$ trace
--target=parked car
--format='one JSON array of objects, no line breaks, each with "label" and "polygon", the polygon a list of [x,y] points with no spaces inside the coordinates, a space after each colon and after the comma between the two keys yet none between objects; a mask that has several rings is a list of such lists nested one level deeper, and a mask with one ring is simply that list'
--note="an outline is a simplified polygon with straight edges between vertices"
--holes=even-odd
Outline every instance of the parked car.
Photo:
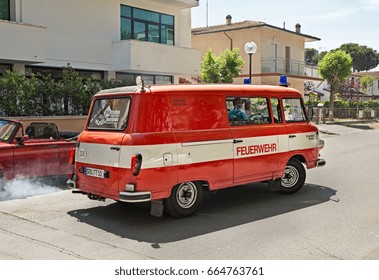
[{"label": "parked car", "polygon": [[[60,134],[57,127],[54,123],[49,123],[35,122],[30,124],[25,130],[21,122],[7,119],[0,119],[0,187],[5,181],[17,178],[27,178],[65,175],[70,171],[69,159],[69,155],[71,148],[75,147],[75,138],[67,139]],[[68,136],[74,136],[72,133]]]}]

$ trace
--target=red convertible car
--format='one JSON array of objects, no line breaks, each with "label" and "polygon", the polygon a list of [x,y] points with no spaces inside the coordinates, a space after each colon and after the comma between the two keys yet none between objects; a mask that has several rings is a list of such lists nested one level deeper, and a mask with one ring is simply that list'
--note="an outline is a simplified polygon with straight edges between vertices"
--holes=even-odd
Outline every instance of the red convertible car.
[{"label": "red convertible car", "polygon": [[17,121],[4,119],[0,119],[0,187],[5,181],[20,178],[45,177],[49,176],[66,175],[70,171],[69,158],[70,149],[75,147],[75,141],[69,139],[65,139],[59,132],[56,125],[52,123],[32,123],[24,130],[22,123]]}]

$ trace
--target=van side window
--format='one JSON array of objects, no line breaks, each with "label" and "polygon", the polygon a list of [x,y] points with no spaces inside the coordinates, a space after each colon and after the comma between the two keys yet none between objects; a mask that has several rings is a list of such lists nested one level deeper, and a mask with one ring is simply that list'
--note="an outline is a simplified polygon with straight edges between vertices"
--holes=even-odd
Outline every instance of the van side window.
[{"label": "van side window", "polygon": [[271,98],[270,101],[271,99],[272,112],[275,124],[276,123],[282,123],[282,111],[280,105],[280,103],[278,98]]},{"label": "van side window", "polygon": [[229,122],[231,126],[245,125],[264,124],[271,123],[271,120],[269,111],[268,102],[267,98],[259,97],[228,97],[226,101]]},{"label": "van side window", "polygon": [[304,109],[302,105],[301,99],[295,98],[291,99],[282,99],[284,111],[285,119],[286,122],[302,122],[306,121],[306,117]]}]

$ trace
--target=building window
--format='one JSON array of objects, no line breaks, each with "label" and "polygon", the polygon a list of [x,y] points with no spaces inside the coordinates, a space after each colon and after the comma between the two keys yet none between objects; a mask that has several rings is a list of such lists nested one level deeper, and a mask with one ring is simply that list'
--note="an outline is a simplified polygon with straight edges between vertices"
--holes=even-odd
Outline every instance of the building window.
[{"label": "building window", "polygon": [[155,76],[155,83],[158,84],[172,84],[173,82],[172,76]]},{"label": "building window", "polygon": [[9,0],[0,0],[0,20],[10,20],[10,7]]},{"label": "building window", "polygon": [[8,70],[12,70],[12,66],[7,64],[0,64],[0,77],[5,74],[6,71]]},{"label": "building window", "polygon": [[117,72],[116,75],[116,80],[121,81],[129,85],[135,85],[137,76],[142,76],[144,79],[145,84],[149,85],[150,84],[173,84],[173,77],[171,76],[156,75],[136,74],[129,73]]},{"label": "building window", "polygon": [[132,39],[136,40],[153,42],[158,43],[170,45],[174,45],[174,16],[160,13],[137,8],[132,7],[124,5],[121,5],[121,40],[128,40]]},{"label": "building window", "polygon": [[[50,75],[53,79],[60,80],[62,79],[63,72],[63,68],[50,68],[44,67],[26,66],[25,69],[25,75],[28,77],[38,74],[45,76]],[[74,69],[76,72],[80,74],[83,78],[87,78],[92,80],[95,81],[100,81],[104,79],[104,72],[102,71],[82,70],[78,69]]]},{"label": "building window", "polygon": [[74,70],[76,71],[85,78],[91,79],[93,81],[100,81],[104,80],[104,72],[102,71],[83,70],[82,70],[76,69]]}]

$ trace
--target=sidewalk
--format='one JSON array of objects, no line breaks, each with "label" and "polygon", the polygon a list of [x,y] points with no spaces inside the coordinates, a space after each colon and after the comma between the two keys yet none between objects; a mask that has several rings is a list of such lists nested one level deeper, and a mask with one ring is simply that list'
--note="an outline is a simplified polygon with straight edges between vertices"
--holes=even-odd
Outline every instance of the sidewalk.
[{"label": "sidewalk", "polygon": [[351,128],[343,125],[333,124],[320,124],[316,125],[320,132],[325,134],[332,135],[347,135],[356,132],[357,129],[355,128]]},{"label": "sidewalk", "polygon": [[364,130],[366,130],[379,129],[379,122],[373,121],[368,122],[364,121],[358,121],[354,122],[348,121],[350,122],[339,122],[322,124],[318,124],[316,125],[320,132],[325,134],[334,135],[346,135],[358,132]]}]

